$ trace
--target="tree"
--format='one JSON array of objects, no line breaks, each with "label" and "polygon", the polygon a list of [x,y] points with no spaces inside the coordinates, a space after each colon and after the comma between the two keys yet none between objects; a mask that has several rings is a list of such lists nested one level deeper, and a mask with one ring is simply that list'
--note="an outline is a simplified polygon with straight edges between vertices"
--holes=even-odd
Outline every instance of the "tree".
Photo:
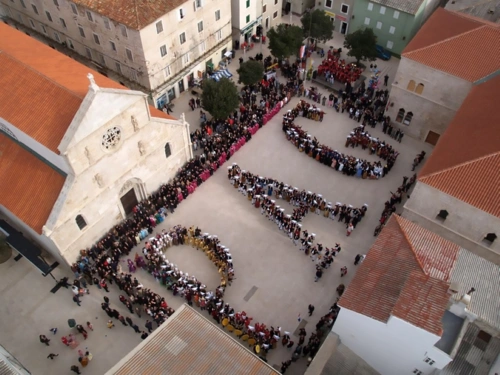
[{"label": "tree", "polygon": [[344,43],[345,48],[349,49],[348,55],[356,58],[357,65],[362,60],[374,61],[377,56],[377,52],[376,48],[377,38],[373,31],[373,29],[369,28],[365,28],[357,30],[353,33],[346,35]]},{"label": "tree", "polygon": [[334,26],[329,17],[322,11],[318,9],[312,11],[306,12],[301,19],[302,27],[304,35],[318,40],[322,42],[325,42],[333,38],[333,34]]},{"label": "tree", "polygon": [[276,27],[272,27],[268,32],[267,35],[269,39],[269,48],[273,56],[280,58],[287,57],[298,54],[304,38],[302,29],[298,26],[285,24],[281,24]]},{"label": "tree", "polygon": [[10,259],[10,258],[12,254],[12,250],[8,244],[7,244],[4,236],[0,234],[0,264],[5,262]]},{"label": "tree", "polygon": [[239,76],[239,80],[245,85],[252,85],[257,83],[263,78],[264,70],[262,63],[254,60],[249,60],[242,63],[237,70]]},{"label": "tree", "polygon": [[215,119],[224,120],[238,107],[240,102],[237,87],[232,81],[226,78],[222,78],[218,81],[208,79],[203,83],[202,102],[203,108],[207,110]]}]

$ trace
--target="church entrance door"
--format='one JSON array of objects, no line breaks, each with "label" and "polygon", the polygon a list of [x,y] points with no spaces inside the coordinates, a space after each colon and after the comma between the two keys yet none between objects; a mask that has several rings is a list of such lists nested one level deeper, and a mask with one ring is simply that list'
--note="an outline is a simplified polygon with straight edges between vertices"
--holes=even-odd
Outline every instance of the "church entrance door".
[{"label": "church entrance door", "polygon": [[120,198],[121,200],[122,205],[126,215],[130,215],[133,211],[133,209],[138,203],[137,197],[135,192],[133,188]]}]

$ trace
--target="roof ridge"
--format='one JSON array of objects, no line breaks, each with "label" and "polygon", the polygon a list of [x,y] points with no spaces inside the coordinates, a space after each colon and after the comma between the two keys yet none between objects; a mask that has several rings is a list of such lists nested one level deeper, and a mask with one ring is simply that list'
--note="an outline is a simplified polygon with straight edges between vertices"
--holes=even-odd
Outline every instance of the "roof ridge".
[{"label": "roof ridge", "polygon": [[404,228],[402,226],[403,220],[399,215],[395,215],[395,219],[401,232],[409,245],[412,252],[423,274],[430,277],[425,271],[422,263],[418,256],[416,251]]},{"label": "roof ridge", "polygon": [[432,177],[439,174],[468,165],[491,157],[500,154],[500,151],[496,151],[489,154],[458,164],[438,171],[419,177],[418,178],[419,181],[422,181],[427,178]]},{"label": "roof ridge", "polygon": [[33,72],[37,75],[41,77],[55,85],[77,98],[82,100],[85,98],[80,96],[73,91],[44,74],[40,71],[29,65],[23,61],[18,59],[7,52],[4,51],[0,49],[0,54],[4,54],[7,58],[11,59]]},{"label": "roof ridge", "polygon": [[138,29],[140,29],[140,25],[141,27],[139,20],[139,14],[138,9],[137,0],[133,0],[134,2],[134,7],[136,20]]},{"label": "roof ridge", "polygon": [[465,35],[469,34],[478,30],[489,27],[487,26],[489,25],[480,25],[480,26],[453,36],[445,39],[426,46],[411,51],[403,54],[406,58],[406,56],[411,56],[411,54],[436,46]]},{"label": "roof ridge", "polygon": [[[481,23],[486,26],[490,26],[496,29],[500,29],[500,24],[491,21],[466,13],[460,12],[462,11],[456,10],[458,11],[450,11],[463,18],[464,18]],[[491,0],[485,0],[485,2],[483,3],[477,4],[474,5],[463,9],[468,9],[481,5],[485,4],[484,3],[491,2]]]},{"label": "roof ridge", "polygon": [[475,4],[466,6],[463,8],[453,10],[449,10],[449,11],[459,13],[462,11],[460,10],[468,9],[473,7],[480,6],[484,4],[495,0],[483,0],[485,1]]}]

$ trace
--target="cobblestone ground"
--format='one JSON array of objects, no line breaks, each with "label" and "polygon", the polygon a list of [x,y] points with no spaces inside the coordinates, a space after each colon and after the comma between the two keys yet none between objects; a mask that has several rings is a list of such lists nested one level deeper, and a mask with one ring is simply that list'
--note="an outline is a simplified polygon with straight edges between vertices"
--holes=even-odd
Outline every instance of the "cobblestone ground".
[{"label": "cobblestone ground", "polygon": [[[428,146],[406,136],[400,145],[382,133],[380,128],[367,130],[374,136],[385,139],[401,153],[394,168],[389,175],[378,181],[364,180],[345,176],[307,157],[287,141],[281,129],[282,111],[264,127],[236,154],[159,226],[158,230],[178,224],[188,226],[197,225],[205,232],[217,235],[223,244],[231,249],[237,278],[226,292],[225,299],[237,310],[244,310],[258,322],[280,327],[293,333],[297,329],[299,313],[306,322],[305,327],[309,335],[321,316],[325,314],[336,299],[336,286],[342,282],[348,284],[357,270],[353,264],[356,253],[366,254],[374,239],[373,233],[385,200],[400,184],[404,175],[411,176],[411,163],[415,155],[422,150],[431,152]],[[107,317],[100,307],[104,292],[92,286],[90,295],[83,297],[82,308],[73,303],[71,291],[63,289],[54,294],[49,292],[54,285],[52,278],[44,278],[23,259],[18,262],[12,260],[0,266],[0,293],[2,300],[0,307],[0,330],[1,344],[15,356],[34,374],[61,374],[69,372],[69,366],[77,363],[77,351],[69,349],[60,342],[60,337],[69,333],[67,319],[74,318],[80,323],[93,322],[94,330],[86,341],[80,336],[81,348],[89,347],[95,358],[81,373],[103,374],[142,340],[131,328],[118,325],[111,331],[106,328]],[[368,213],[350,237],[346,237],[344,225],[310,213],[303,221],[303,228],[317,234],[318,241],[331,248],[338,241],[343,248],[335,262],[324,274],[320,282],[314,283],[314,263],[300,251],[274,224],[260,215],[260,211],[252,207],[249,201],[228,183],[226,172],[228,164],[237,162],[243,169],[321,194],[331,202],[341,202],[359,206],[365,203],[369,205]],[[345,137],[357,123],[325,107],[326,115],[322,123],[301,118],[296,121],[323,143],[341,151],[345,150]],[[167,258],[176,263],[186,272],[193,274],[210,287],[218,284],[218,273],[203,253],[187,246],[167,250]],[[141,283],[165,296],[169,305],[177,309],[183,302],[154,281],[151,276],[140,270],[136,274]],[[198,125],[198,112],[187,111],[190,93],[186,93],[175,101],[174,116],[184,112],[193,129]],[[277,365],[291,357],[292,352],[280,347],[268,354],[268,364]],[[125,316],[129,315],[118,301],[118,289],[112,286],[108,295],[112,304]],[[302,358],[288,369],[287,374],[303,374],[307,362]],[[348,153],[370,160],[377,159],[360,149],[349,149]],[[378,64],[383,70],[396,72],[397,60]],[[50,347],[43,346],[37,339],[41,333],[53,339]],[[67,270],[57,269],[54,273],[56,279],[68,274]],[[349,268],[347,276],[341,279],[340,268],[345,265]],[[312,317],[308,317],[307,308],[312,303],[316,308]],[[131,317],[140,327],[144,326],[145,318]],[[45,358],[50,352],[61,354],[52,361]],[[60,329],[54,337],[48,330],[54,326]],[[230,65],[231,72],[235,73],[237,60]],[[298,99],[294,98],[287,108],[296,104]],[[126,258],[122,266],[126,269]]]}]

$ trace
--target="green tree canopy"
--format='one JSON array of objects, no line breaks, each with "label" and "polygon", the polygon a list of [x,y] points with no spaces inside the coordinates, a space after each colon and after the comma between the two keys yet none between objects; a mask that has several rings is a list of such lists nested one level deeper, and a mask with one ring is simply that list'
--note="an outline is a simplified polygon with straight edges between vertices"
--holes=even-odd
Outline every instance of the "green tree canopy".
[{"label": "green tree canopy", "polygon": [[322,11],[318,9],[311,12],[307,12],[303,15],[301,19],[302,27],[304,35],[318,40],[324,42],[333,38],[334,26],[329,17]]},{"label": "green tree canopy", "polygon": [[239,80],[245,85],[252,85],[257,83],[263,78],[264,70],[263,64],[257,61],[253,60],[249,60],[242,63],[237,70],[239,76]]},{"label": "green tree canopy", "polygon": [[206,110],[216,119],[220,120],[225,119],[238,107],[240,102],[237,87],[232,81],[226,78],[222,78],[218,81],[208,79],[203,83],[202,102],[202,107]]},{"label": "green tree canopy", "polygon": [[377,40],[376,36],[371,28],[364,28],[358,30],[353,33],[346,35],[344,43],[344,47],[348,49],[347,55],[350,56],[355,57],[358,64],[362,60],[374,61],[377,56],[376,46]]},{"label": "green tree canopy", "polygon": [[268,31],[267,35],[269,39],[269,48],[273,56],[278,58],[287,57],[298,54],[304,38],[302,29],[299,26],[283,24],[279,24],[277,27],[273,27]]}]

